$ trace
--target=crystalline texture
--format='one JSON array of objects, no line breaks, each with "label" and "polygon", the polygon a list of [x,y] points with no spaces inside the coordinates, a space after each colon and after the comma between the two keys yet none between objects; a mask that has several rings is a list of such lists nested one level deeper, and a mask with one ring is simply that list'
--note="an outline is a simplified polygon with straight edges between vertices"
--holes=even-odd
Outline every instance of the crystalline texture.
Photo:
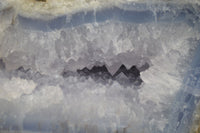
[{"label": "crystalline texture", "polygon": [[[120,17],[115,19],[102,20],[98,22],[91,20],[91,23],[85,22],[75,26],[67,25],[60,28],[51,29],[53,25],[57,25],[62,19],[48,21],[25,18],[18,16],[16,19],[16,23],[12,24],[12,16],[0,14],[3,19],[0,23],[2,27],[0,34],[0,83],[2,86],[0,88],[0,119],[0,131],[3,132],[9,130],[45,132],[96,132],[109,133],[116,132],[161,133],[167,128],[170,121],[169,119],[176,94],[180,91],[184,76],[190,64],[190,59],[193,55],[199,39],[199,30],[193,27],[186,22],[180,20],[168,21],[164,21],[169,15],[163,16],[158,14],[157,21],[147,21],[143,22],[130,20],[130,23],[125,16],[120,14],[121,9],[114,8]],[[140,20],[138,11],[128,11],[124,10],[123,13],[127,15],[129,19],[132,19],[131,14],[136,14]],[[128,84],[127,80],[135,81],[137,79],[135,84],[138,85],[137,89],[133,86],[124,86],[120,84]],[[84,19],[89,18],[91,12],[81,14]],[[95,82],[101,77],[109,83]],[[104,14],[103,10],[102,12],[92,13],[92,16],[99,14]],[[76,20],[72,15],[72,20],[75,24]],[[147,14],[151,16],[152,12],[150,10]],[[177,115],[181,120],[182,114]],[[8,9],[9,14],[14,12]],[[109,82],[111,76],[114,80]],[[174,16],[178,15],[174,10]],[[158,9],[165,12],[165,9]],[[166,10],[166,14],[171,13]],[[138,10],[145,14],[145,12]],[[143,82],[141,85],[141,78]]]}]

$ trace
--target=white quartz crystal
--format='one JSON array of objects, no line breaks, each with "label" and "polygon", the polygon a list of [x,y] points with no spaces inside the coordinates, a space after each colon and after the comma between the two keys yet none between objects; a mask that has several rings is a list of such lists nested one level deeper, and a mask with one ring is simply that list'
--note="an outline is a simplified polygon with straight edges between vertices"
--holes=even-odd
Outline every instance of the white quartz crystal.
[{"label": "white quartz crystal", "polygon": [[[181,87],[185,74],[190,65],[199,37],[199,30],[192,27],[186,23],[180,21],[170,22],[161,22],[133,23],[114,20],[107,20],[102,22],[84,23],[76,26],[45,30],[24,26],[15,15],[16,11],[4,9],[10,14],[4,14],[0,10],[0,58],[6,66],[0,70],[0,132],[9,128],[19,130],[32,130],[34,124],[38,126],[37,130],[47,127],[48,131],[61,132],[69,131],[71,133],[80,131],[93,133],[97,132],[104,133],[118,132],[137,133],[161,133],[167,125],[174,100]],[[139,87],[131,86],[123,86],[114,80],[107,83],[96,82],[91,78],[86,79],[78,76],[73,76],[65,78],[62,75],[63,71],[74,71],[86,67],[90,68],[98,63],[104,64],[113,75],[122,63],[128,68],[134,65],[140,68],[147,62],[150,66],[148,69],[140,73],[143,82]],[[38,13],[45,14],[51,12],[53,16],[71,10],[93,7],[98,7],[101,3],[114,2],[106,0],[97,1],[87,0],[60,0],[59,1],[50,0],[46,3],[36,3],[36,1],[18,0],[6,0],[12,7],[16,8],[20,15],[31,17]],[[0,0],[0,7],[4,7],[4,2]],[[36,21],[44,21],[40,19]]]}]

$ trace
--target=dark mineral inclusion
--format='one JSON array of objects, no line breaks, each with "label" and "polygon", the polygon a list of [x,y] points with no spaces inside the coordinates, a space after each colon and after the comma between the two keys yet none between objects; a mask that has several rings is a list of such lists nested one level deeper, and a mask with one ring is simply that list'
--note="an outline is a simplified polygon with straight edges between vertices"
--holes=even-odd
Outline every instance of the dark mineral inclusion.
[{"label": "dark mineral inclusion", "polygon": [[75,73],[70,71],[66,71],[62,73],[63,77],[75,76],[76,75],[85,77],[86,79],[90,77],[96,81],[100,81],[104,83],[108,82],[109,80],[113,80],[117,81],[121,84],[125,85],[130,84],[128,85],[132,84],[137,86],[141,85],[143,81],[142,80],[140,77],[140,71],[145,71],[143,70],[148,69],[149,65],[147,64],[146,64],[140,68],[142,70],[140,70],[135,66],[133,66],[129,69],[127,69],[125,65],[122,64],[118,70],[116,71],[114,75],[113,75],[110,73],[105,65],[99,66],[94,66],[90,69],[89,69],[86,67],[85,67],[82,69],[78,69]]},{"label": "dark mineral inclusion", "polygon": [[[124,64],[122,64],[116,72],[112,75],[108,70],[106,66],[107,65],[98,66],[94,66],[90,69],[89,69],[86,67],[82,68],[84,69],[79,69],[75,72],[71,71],[64,71],[61,75],[65,78],[72,76],[85,77],[85,79],[91,78],[95,81],[103,83],[107,83],[110,81],[116,81],[122,85],[133,85],[137,86],[141,85],[143,81],[142,80],[140,77],[140,72],[144,71],[149,68],[149,64],[147,63],[142,66],[143,67],[138,68],[135,66],[133,66],[129,69],[128,70]],[[42,76],[39,72],[35,72],[30,69],[24,69],[24,67],[22,66],[20,67],[14,71],[14,75],[18,76],[22,78],[28,79],[32,79],[33,77]],[[5,69],[5,64],[3,60],[1,58],[0,61],[0,68],[1,70]]]},{"label": "dark mineral inclusion", "polygon": [[46,0],[36,0],[34,1],[46,2]]}]

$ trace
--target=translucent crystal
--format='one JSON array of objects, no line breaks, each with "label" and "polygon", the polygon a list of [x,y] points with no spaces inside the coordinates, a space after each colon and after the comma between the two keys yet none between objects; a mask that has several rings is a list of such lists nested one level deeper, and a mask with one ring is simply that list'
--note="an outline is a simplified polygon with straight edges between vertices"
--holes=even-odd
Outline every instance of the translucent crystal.
[{"label": "translucent crystal", "polygon": [[[0,131],[13,130],[19,131],[64,132],[89,132],[93,133],[98,132],[106,133],[117,132],[159,133],[163,132],[168,126],[175,99],[180,91],[184,76],[189,68],[195,50],[199,39],[199,30],[191,26],[188,22],[177,20],[172,22],[159,20],[167,19],[167,15],[163,18],[158,16],[156,21],[146,21],[142,23],[132,22],[119,18],[102,21],[89,23],[85,22],[75,26],[66,25],[60,28],[53,29],[53,24],[58,25],[62,19],[50,20],[23,18],[25,16],[18,16],[13,19],[14,10],[7,10],[8,14],[4,14],[0,10],[0,27],[0,68],[0,119]],[[85,19],[89,16],[88,12],[82,14]],[[124,11],[128,16],[132,13],[137,15],[137,11],[128,13]],[[131,82],[135,82],[133,86],[127,85]],[[102,80],[107,82],[95,82],[104,79]],[[69,20],[75,22],[76,18]],[[47,28],[42,26],[39,24],[44,24]],[[181,114],[177,115],[181,120]]]}]

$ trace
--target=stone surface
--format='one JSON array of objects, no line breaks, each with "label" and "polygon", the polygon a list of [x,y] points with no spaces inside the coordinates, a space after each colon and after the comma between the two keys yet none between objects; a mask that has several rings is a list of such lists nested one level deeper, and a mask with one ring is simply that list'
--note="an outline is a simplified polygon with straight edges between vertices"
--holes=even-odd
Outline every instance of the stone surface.
[{"label": "stone surface", "polygon": [[[63,27],[59,19],[53,20],[46,23],[42,20],[33,20],[29,18],[19,21],[17,21],[23,18],[18,17],[12,22],[15,10],[5,10],[0,12],[0,56],[1,60],[0,79],[0,131],[11,130],[41,130],[37,132],[44,132],[48,131],[57,132],[67,131],[72,132],[96,132],[104,133],[123,132],[132,133],[133,131],[139,133],[162,133],[166,128],[170,122],[171,110],[174,106],[174,100],[181,89],[184,76],[189,67],[196,48],[199,41],[199,30],[193,27],[198,26],[191,15],[186,15],[189,20],[185,22],[179,21],[175,21],[175,17],[166,22],[156,20],[163,20],[169,18],[168,9],[165,16],[156,16],[155,21],[142,23],[127,22],[123,19],[109,20],[98,22],[90,20],[93,23],[85,23],[75,26]],[[106,83],[102,82],[101,77],[107,80],[110,75],[115,75],[116,80],[110,80]],[[130,76],[135,81],[133,86],[128,86]],[[83,71],[85,78],[77,74],[78,69]],[[80,14],[87,18],[90,14],[90,12]],[[55,25],[59,25],[61,29],[50,29]],[[123,63],[126,66],[117,71]],[[91,69],[93,78],[89,77]],[[122,12],[131,14],[125,14],[130,15],[134,12]],[[101,66],[106,63],[106,67],[96,67]],[[174,10],[173,16],[177,15]],[[44,4],[42,1],[37,3]]]}]

